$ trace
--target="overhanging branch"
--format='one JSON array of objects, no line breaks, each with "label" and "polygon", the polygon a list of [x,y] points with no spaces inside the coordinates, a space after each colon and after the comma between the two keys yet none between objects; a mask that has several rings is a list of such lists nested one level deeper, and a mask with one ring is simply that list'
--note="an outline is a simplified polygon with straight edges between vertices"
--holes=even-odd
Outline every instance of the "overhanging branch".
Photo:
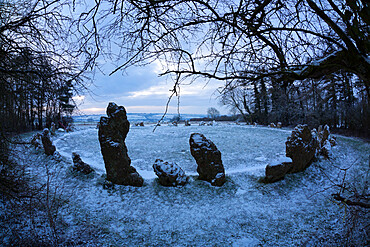
[{"label": "overhanging branch", "polygon": [[334,194],[332,195],[334,199],[343,203],[344,203],[349,206],[358,206],[364,208],[370,208],[370,204],[358,201],[354,201],[347,199],[343,197],[339,194]]}]

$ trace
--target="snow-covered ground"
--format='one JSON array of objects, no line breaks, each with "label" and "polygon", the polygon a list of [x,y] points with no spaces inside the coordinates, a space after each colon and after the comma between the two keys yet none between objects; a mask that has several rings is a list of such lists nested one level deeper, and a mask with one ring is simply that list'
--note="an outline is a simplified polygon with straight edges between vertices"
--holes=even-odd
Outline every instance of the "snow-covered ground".
[{"label": "snow-covered ground", "polygon": [[[181,125],[177,126],[161,126],[153,132],[153,125],[148,125],[144,127],[131,127],[126,140],[126,145],[128,148],[128,153],[133,165],[142,175],[144,179],[151,179],[156,178],[152,166],[154,162],[157,158],[167,161],[175,162],[184,169],[187,174],[192,175],[196,175],[196,163],[190,153],[189,142],[190,134],[196,132],[201,133],[214,142],[222,154],[222,158],[226,173],[230,175],[241,172],[248,171],[262,172],[268,161],[285,155],[285,141],[292,131],[286,130],[266,128],[261,127],[257,128],[249,126],[240,126],[233,124],[228,125],[222,124],[217,126],[187,126]],[[105,172],[103,158],[100,152],[100,147],[96,128],[91,127],[79,131],[66,134],[54,141],[58,151],[64,156],[70,157],[72,152],[76,152],[80,154],[82,159],[96,168],[101,172]]]},{"label": "snow-covered ground", "polygon": [[[53,139],[57,149],[64,158],[57,166],[60,170],[58,181],[63,181],[63,192],[68,198],[68,202],[60,211],[68,236],[87,228],[103,245],[124,246],[293,246],[341,245],[348,216],[344,207],[332,201],[330,195],[339,190],[332,184],[340,181],[343,174],[338,168],[351,166],[347,173],[347,180],[362,183],[369,171],[368,156],[370,152],[370,144],[357,139],[337,136],[338,146],[333,147],[333,160],[320,160],[309,167],[305,172],[287,175],[284,180],[271,184],[263,184],[258,181],[264,174],[264,169],[267,164],[285,155],[285,142],[292,130],[229,124],[219,124],[215,126],[161,126],[153,133],[153,126],[131,127],[126,143],[132,164],[145,179],[144,187],[116,186],[112,189],[104,189],[102,175],[105,171],[97,135],[97,129],[92,126],[86,126],[72,133],[59,134]],[[227,178],[227,182],[221,187],[213,187],[208,182],[196,180],[196,163],[190,153],[189,144],[190,134],[195,132],[201,133],[214,142],[221,152]],[[177,163],[187,174],[192,176],[190,183],[183,187],[163,187],[157,182],[152,166],[156,159]],[[96,169],[97,175],[87,177],[77,176],[70,169],[72,152],[78,152],[84,161]],[[27,150],[23,152],[30,162],[53,162],[38,151]],[[81,245],[94,244],[87,238],[81,240]]]}]

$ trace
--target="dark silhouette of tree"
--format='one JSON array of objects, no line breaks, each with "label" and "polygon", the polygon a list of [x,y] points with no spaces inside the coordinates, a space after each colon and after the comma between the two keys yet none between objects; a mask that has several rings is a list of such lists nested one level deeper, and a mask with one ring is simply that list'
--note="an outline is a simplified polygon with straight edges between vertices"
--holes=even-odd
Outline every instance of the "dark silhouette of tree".
[{"label": "dark silhouette of tree", "polygon": [[[345,72],[352,75],[353,87],[366,94],[363,104],[368,105],[370,69],[369,58],[370,41],[369,36],[370,10],[368,1],[360,0],[347,1],[331,0],[300,0],[296,1],[266,0],[241,0],[237,1],[215,0],[190,0],[174,1],[152,0],[126,1],[120,0],[104,3],[98,0],[94,6],[80,16],[80,23],[94,27],[90,29],[81,29],[85,47],[96,53],[100,53],[104,47],[111,47],[107,54],[116,56],[118,65],[112,74],[133,65],[143,65],[155,61],[160,61],[166,69],[161,75],[173,75],[175,80],[174,94],[182,82],[189,77],[200,77],[225,81],[225,85],[221,93],[232,97],[229,102],[242,114],[252,110],[251,118],[257,118],[261,121],[276,120],[291,124],[300,119],[308,119],[304,107],[311,107],[303,102],[305,88],[304,84],[314,81],[326,84],[326,79]],[[255,85],[254,109],[246,105],[245,97],[235,101],[240,92],[236,93],[236,88],[247,87]],[[326,110],[329,105],[334,108],[338,107],[336,97],[331,97],[329,104],[312,104],[319,108],[315,113]],[[317,115],[321,118],[322,112]]]},{"label": "dark silhouette of tree", "polygon": [[19,131],[36,128],[40,129],[53,118],[60,117],[63,112],[70,113],[73,108],[71,99],[72,95],[71,90],[79,91],[84,88],[82,73],[88,68],[91,56],[80,47],[76,45],[78,40],[77,31],[71,27],[73,20],[67,11],[73,7],[73,2],[68,0],[64,1],[33,0],[29,1],[13,1],[1,0],[0,5],[0,88],[1,92],[0,105],[0,131]]},{"label": "dark silhouette of tree", "polygon": [[227,81],[241,79],[249,81],[267,77],[275,77],[279,83],[286,84],[296,80],[311,78],[317,78],[343,70],[358,76],[368,88],[370,68],[368,59],[369,47],[368,31],[369,21],[369,6],[367,2],[359,0],[346,2],[329,0],[323,1],[306,0],[294,1],[267,0],[213,1],[192,0],[174,1],[155,0],[151,1],[124,1],[118,0],[104,5],[100,1],[88,12],[81,15],[83,21],[90,21],[94,31],[98,31],[99,24],[103,24],[101,33],[87,34],[94,46],[102,44],[103,40],[115,40],[117,46],[124,49],[123,56],[126,61],[113,72],[134,64],[142,64],[158,59],[166,63],[168,70],[163,74],[196,75]]},{"label": "dark silhouette of tree", "polygon": [[213,107],[211,107],[207,109],[207,116],[212,119],[214,120],[218,117],[220,116],[220,112],[215,108]]}]

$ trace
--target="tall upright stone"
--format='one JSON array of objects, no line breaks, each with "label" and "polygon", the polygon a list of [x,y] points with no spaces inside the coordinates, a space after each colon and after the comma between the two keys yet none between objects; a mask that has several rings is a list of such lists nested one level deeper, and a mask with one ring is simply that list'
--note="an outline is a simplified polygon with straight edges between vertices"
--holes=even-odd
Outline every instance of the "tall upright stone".
[{"label": "tall upright stone", "polygon": [[45,128],[42,133],[41,138],[45,153],[45,154],[49,155],[53,155],[56,150],[56,148],[53,144],[51,139],[49,130],[46,128]]},{"label": "tall upright stone", "polygon": [[189,140],[191,154],[195,159],[198,166],[197,171],[199,175],[199,180],[204,180],[209,182],[215,186],[222,186],[226,180],[224,167],[222,163],[221,157],[221,153],[213,142],[209,140],[203,135],[199,133],[192,133]]},{"label": "tall upright stone", "polygon": [[317,138],[313,137],[311,131],[307,125],[298,125],[292,132],[291,136],[287,138],[286,145],[286,156],[291,158],[293,163],[292,168],[290,171],[292,173],[299,172],[305,170],[311,163],[314,157],[315,157],[316,151],[319,145]]},{"label": "tall upright stone", "polygon": [[98,135],[107,174],[107,180],[108,180],[115,184],[136,186],[139,187],[143,185],[143,178],[138,173],[135,168],[131,166],[131,160],[127,153],[127,148],[125,144],[125,139],[129,130],[130,124],[127,118],[126,111],[123,106],[118,106],[114,103],[110,102],[107,108],[107,117],[101,117],[99,127]]}]

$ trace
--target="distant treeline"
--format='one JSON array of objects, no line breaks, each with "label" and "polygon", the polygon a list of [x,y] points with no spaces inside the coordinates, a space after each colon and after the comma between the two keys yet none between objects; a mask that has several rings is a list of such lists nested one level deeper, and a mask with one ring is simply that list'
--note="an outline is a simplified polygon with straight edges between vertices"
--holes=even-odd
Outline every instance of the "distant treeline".
[{"label": "distant treeline", "polygon": [[240,115],[235,115],[231,116],[224,115],[220,116],[217,116],[213,118],[208,117],[196,118],[191,118],[190,121],[202,121],[206,122],[215,120],[216,121],[236,121],[242,116]]},{"label": "distant treeline", "polygon": [[344,72],[326,76],[327,77],[320,79],[310,79],[286,83],[278,83],[271,80],[263,79],[259,81],[253,81],[251,85],[234,88],[224,93],[222,96],[221,102],[232,110],[236,114],[240,114],[244,122],[256,122],[259,124],[266,125],[272,122],[280,122],[285,126],[294,126],[298,124],[307,124],[312,128],[316,128],[320,125],[329,125],[331,129],[338,131],[345,131],[353,134],[370,137],[370,119],[369,88],[355,76]]}]

